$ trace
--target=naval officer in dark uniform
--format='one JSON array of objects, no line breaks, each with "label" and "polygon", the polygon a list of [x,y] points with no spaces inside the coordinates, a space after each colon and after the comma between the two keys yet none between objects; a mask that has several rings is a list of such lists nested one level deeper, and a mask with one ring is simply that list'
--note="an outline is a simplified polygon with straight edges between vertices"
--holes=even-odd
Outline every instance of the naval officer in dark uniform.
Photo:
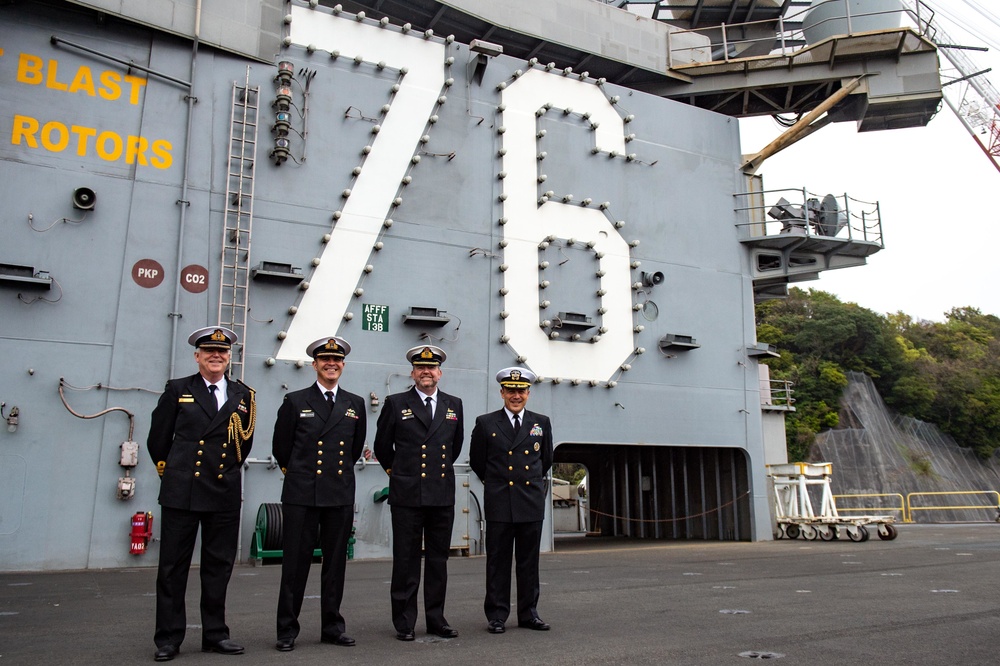
[{"label": "naval officer in dark uniform", "polygon": [[241,507],[241,465],[251,450],[255,418],[254,391],[238,380],[226,378],[231,346],[237,342],[237,334],[223,327],[208,327],[194,331],[189,338],[199,372],[188,377],[169,380],[151,416],[147,447],[160,475],[161,534],[156,593],[155,661],[169,661],[178,654],[186,629],[185,591],[197,533],[201,527],[201,553],[200,558],[202,651],[239,655],[245,648],[232,640],[225,619],[226,594],[237,550]]},{"label": "naval officer in dark uniform", "polygon": [[447,579],[447,562],[453,525],[456,483],[453,465],[462,450],[464,431],[462,401],[437,389],[442,374],[441,365],[446,359],[445,351],[435,346],[418,346],[407,351],[406,357],[412,366],[413,389],[387,397],[378,419],[373,451],[389,477],[389,502],[391,509],[393,544],[393,562],[390,592],[392,619],[398,640],[413,641],[417,615],[417,597],[420,581],[422,546],[424,553],[424,604],[427,633],[446,638],[457,638],[458,632],[449,625],[444,614]]},{"label": "naval officer in dark uniform", "polygon": [[510,598],[512,552],[516,561],[518,626],[535,630],[549,630],[550,626],[538,617],[537,608],[540,590],[538,567],[542,528],[548,495],[546,480],[553,458],[553,444],[550,420],[547,416],[525,409],[535,374],[524,368],[512,367],[501,370],[496,376],[505,408],[477,417],[470,441],[470,467],[484,484],[484,509],[486,524],[487,575],[484,607],[489,633],[502,634],[511,609]]},{"label": "naval officer in dark uniform", "polygon": [[277,613],[277,651],[291,651],[300,629],[298,620],[317,537],[323,553],[321,575],[321,642],[353,647],[355,640],[344,633],[346,626],[340,608],[343,597],[348,542],[352,529],[355,498],[354,464],[362,455],[367,427],[365,404],[362,398],[339,387],[339,383],[351,345],[341,338],[327,336],[306,347],[318,379],[313,385],[286,395],[278,411],[273,433],[272,453],[285,475],[281,499],[283,516],[282,527],[283,547],[282,572]]}]

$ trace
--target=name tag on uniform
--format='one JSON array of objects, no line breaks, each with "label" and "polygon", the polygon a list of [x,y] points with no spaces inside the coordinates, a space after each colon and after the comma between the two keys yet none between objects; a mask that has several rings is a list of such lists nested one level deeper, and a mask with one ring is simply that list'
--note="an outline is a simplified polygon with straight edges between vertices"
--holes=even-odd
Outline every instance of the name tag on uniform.
[{"label": "name tag on uniform", "polygon": [[315,413],[311,410],[304,410],[299,413],[299,418],[308,418],[315,417]]},{"label": "name tag on uniform", "polygon": [[178,397],[178,403],[193,403],[194,399],[192,395],[186,394]]}]

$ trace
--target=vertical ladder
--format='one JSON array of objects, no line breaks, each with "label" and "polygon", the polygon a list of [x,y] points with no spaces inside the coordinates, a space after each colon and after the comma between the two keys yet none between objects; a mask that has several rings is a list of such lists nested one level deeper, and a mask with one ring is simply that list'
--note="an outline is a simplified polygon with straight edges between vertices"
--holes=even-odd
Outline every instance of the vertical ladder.
[{"label": "vertical ladder", "polygon": [[248,314],[249,261],[252,223],[255,156],[257,135],[259,88],[249,86],[250,68],[247,67],[246,81],[241,85],[237,82],[233,83],[231,111],[231,130],[227,169],[227,183],[222,251],[218,324],[228,327],[239,335],[239,343],[233,347],[230,372],[231,376],[243,380],[244,352],[246,344],[246,322]]}]

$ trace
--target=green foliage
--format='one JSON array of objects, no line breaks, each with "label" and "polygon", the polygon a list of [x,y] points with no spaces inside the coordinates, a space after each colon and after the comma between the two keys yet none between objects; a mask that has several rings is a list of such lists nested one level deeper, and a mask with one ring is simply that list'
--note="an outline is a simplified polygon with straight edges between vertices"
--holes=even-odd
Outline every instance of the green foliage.
[{"label": "green foliage", "polygon": [[935,473],[933,469],[932,461],[927,454],[915,452],[907,448],[904,452],[905,456],[912,471],[919,476],[928,477],[934,477]]},{"label": "green foliage", "polygon": [[586,475],[586,468],[582,465],[575,463],[555,463],[552,467],[552,473],[553,477],[570,482],[577,485]]},{"label": "green foliage", "polygon": [[[974,449],[980,456],[990,456],[1000,445],[1000,318],[969,307],[951,309],[944,322],[917,321],[900,312],[883,316],[852,303],[843,303],[827,292],[791,288],[788,299],[767,301],[757,306],[757,340],[778,346],[782,358],[768,360],[772,378],[793,381],[796,410],[786,418],[787,443],[790,460],[803,460],[818,431],[839,426],[838,405],[849,371],[865,372],[872,378],[887,404],[900,413],[935,424],[963,445]],[[921,472],[922,461],[913,460],[914,470]]]}]

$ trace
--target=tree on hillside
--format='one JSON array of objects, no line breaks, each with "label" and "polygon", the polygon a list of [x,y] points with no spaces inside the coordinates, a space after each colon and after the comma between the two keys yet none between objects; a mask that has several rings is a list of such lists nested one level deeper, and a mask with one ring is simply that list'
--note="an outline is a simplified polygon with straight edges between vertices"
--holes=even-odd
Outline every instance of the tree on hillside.
[{"label": "tree on hillside", "polygon": [[850,370],[869,374],[888,405],[903,414],[933,423],[955,438],[959,444],[972,448],[981,456],[990,456],[1000,445],[1000,318],[969,307],[951,309],[944,323],[917,321],[902,313],[883,316],[852,303],[844,303],[830,293],[792,288],[787,299],[767,301],[757,306],[757,339],[777,346],[782,358],[768,360],[773,378],[794,382],[796,411],[785,419],[789,459],[803,460],[818,431],[838,426],[838,404]]},{"label": "tree on hillside", "polygon": [[882,382],[892,383],[898,374],[898,363],[903,354],[895,340],[894,332],[886,320],[875,313],[851,303],[843,303],[833,295],[825,292],[792,288],[787,299],[767,301],[757,306],[758,340],[778,346],[782,358],[768,361],[774,379],[791,380],[795,386],[796,411],[786,417],[787,446],[790,459],[797,460],[805,459],[806,452],[820,430],[837,426],[839,399],[847,383],[846,372],[851,371],[863,372]]},{"label": "tree on hillside", "polygon": [[887,404],[904,413],[933,423],[950,435],[961,445],[974,449],[980,456],[989,457],[1000,445],[1000,318],[983,314],[975,308],[954,308],[945,315],[945,322],[914,322],[908,318],[897,317],[895,323],[906,348],[908,361],[900,380],[886,395]]}]

